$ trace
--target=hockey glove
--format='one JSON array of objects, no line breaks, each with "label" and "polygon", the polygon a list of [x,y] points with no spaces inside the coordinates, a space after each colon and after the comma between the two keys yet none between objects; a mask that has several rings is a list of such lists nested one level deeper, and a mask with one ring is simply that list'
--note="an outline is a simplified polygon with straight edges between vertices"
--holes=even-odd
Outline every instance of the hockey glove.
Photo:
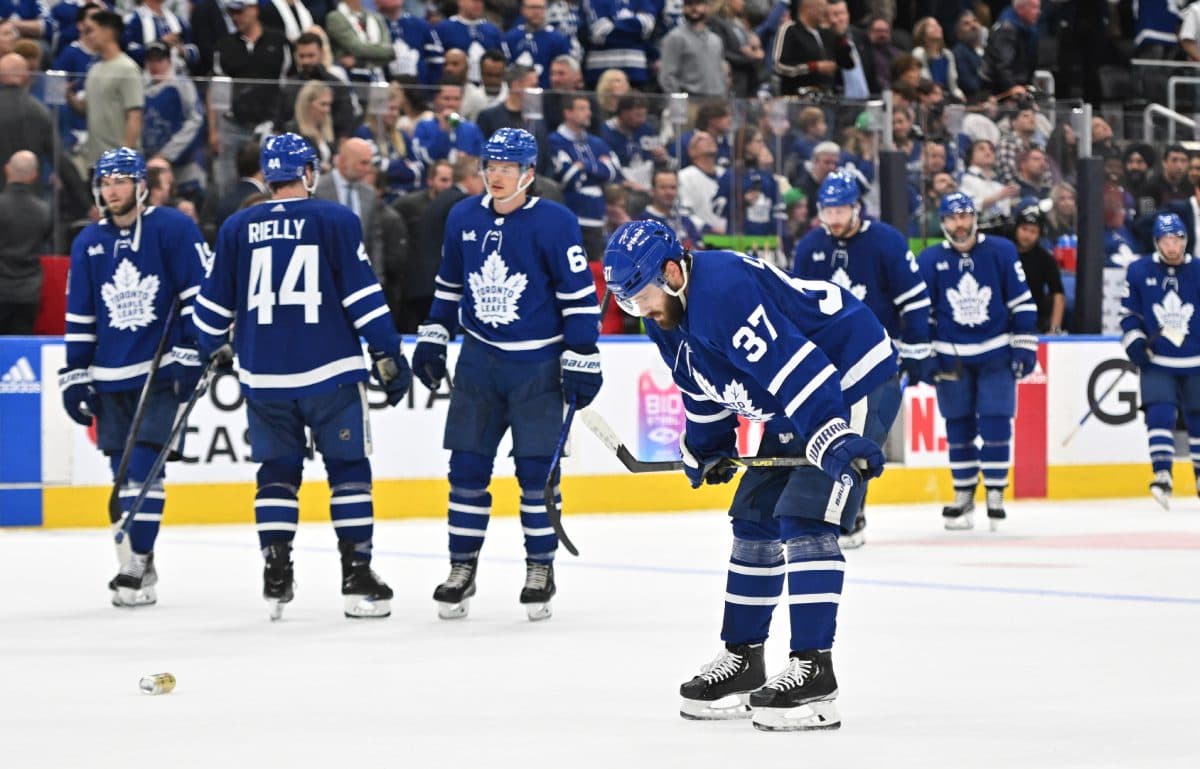
[{"label": "hockey glove", "polygon": [[64,407],[71,419],[82,426],[90,426],[97,411],[96,407],[97,399],[96,392],[92,385],[92,378],[87,369],[62,368],[58,371],[59,377],[59,386],[62,394]]},{"label": "hockey glove", "polygon": [[1011,362],[1014,375],[1017,380],[1022,379],[1035,371],[1037,363],[1037,337],[1032,335],[1017,335],[1012,336]]},{"label": "hockey glove", "polygon": [[202,369],[200,355],[196,348],[187,346],[175,345],[171,352],[176,364],[173,369],[175,393],[177,402],[182,403],[188,402],[198,386],[201,378]]},{"label": "hockey glove", "polygon": [[1139,337],[1129,343],[1126,347],[1127,356],[1131,362],[1140,369],[1145,367],[1150,364],[1151,356],[1145,338]]},{"label": "hockey glove", "polygon": [[434,323],[425,323],[418,327],[418,340],[413,354],[412,365],[416,377],[430,390],[437,390],[447,371],[447,347],[449,340],[449,332],[444,326]]},{"label": "hockey glove", "polygon": [[836,481],[847,482],[847,476],[852,480],[858,477],[866,481],[882,474],[885,461],[883,454],[878,445],[853,431],[843,419],[835,418],[821,426],[810,439],[806,448],[806,456],[812,464],[820,466],[825,473]]},{"label": "hockey glove", "polygon": [[598,350],[597,346],[586,346],[566,350],[561,355],[562,385],[565,402],[574,402],[578,409],[586,408],[594,399],[601,388],[603,380]]},{"label": "hockey glove", "polygon": [[727,460],[736,456],[736,435],[731,432],[728,441],[722,446],[710,451],[702,451],[690,445],[685,431],[680,437],[680,449],[684,466],[684,471],[693,489],[697,489],[704,483],[712,485],[728,483],[736,474],[736,466]]},{"label": "hockey glove", "polygon": [[372,363],[371,375],[381,384],[386,394],[387,401],[390,406],[395,406],[401,402],[411,386],[412,371],[401,347],[394,356],[381,351],[371,351]]},{"label": "hockey glove", "polygon": [[928,343],[911,345],[905,344],[900,345],[900,354],[899,363],[902,374],[907,375],[909,385],[915,385],[921,382],[934,383],[938,369],[937,359]]}]

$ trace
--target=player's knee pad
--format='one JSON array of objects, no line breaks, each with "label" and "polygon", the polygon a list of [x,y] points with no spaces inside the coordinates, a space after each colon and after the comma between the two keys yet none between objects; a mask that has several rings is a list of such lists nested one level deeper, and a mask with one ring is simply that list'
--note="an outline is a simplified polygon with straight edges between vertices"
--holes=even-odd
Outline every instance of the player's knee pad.
[{"label": "player's knee pad", "polygon": [[449,481],[452,487],[464,489],[485,490],[489,486],[492,473],[494,458],[473,452],[459,451],[452,451],[450,460]]},{"label": "player's knee pad", "polygon": [[977,422],[974,416],[960,417],[945,420],[947,436],[947,440],[950,445],[966,445],[974,443],[977,432]]},{"label": "player's knee pad", "polygon": [[996,416],[981,416],[978,421],[978,428],[980,436],[985,443],[1006,443],[1012,439],[1012,420],[1006,417]]},{"label": "player's knee pad", "polygon": [[805,561],[825,560],[842,558],[836,528],[821,521],[789,517],[781,520],[788,563],[793,563]]},{"label": "player's knee pad", "polygon": [[551,462],[551,456],[543,457],[518,457],[514,458],[516,476],[523,494],[541,496],[543,495],[550,470]]},{"label": "player's knee pad", "polygon": [[369,460],[365,458],[349,460],[326,459],[325,463],[329,486],[333,494],[360,492],[370,492],[371,488],[372,475]]},{"label": "player's knee pad", "polygon": [[747,564],[760,565],[770,565],[780,563],[783,559],[783,544],[777,540],[756,540],[744,539],[734,536],[731,552],[731,559]]}]

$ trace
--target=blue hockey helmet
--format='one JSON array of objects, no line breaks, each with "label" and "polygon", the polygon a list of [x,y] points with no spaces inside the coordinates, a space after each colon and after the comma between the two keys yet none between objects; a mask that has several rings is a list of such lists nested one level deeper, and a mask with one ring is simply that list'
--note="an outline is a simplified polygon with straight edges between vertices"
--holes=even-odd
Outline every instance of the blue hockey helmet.
[{"label": "blue hockey helmet", "polygon": [[1156,214],[1153,229],[1153,238],[1156,243],[1163,236],[1172,235],[1186,239],[1187,235],[1185,227],[1180,217],[1176,213]]},{"label": "blue hockey helmet", "polygon": [[818,190],[817,201],[818,208],[826,206],[839,206],[852,205],[860,201],[861,192],[858,181],[850,172],[843,170],[835,170],[827,175]]},{"label": "blue hockey helmet", "polygon": [[684,253],[684,248],[670,228],[657,221],[649,220],[637,220],[621,225],[611,236],[606,247],[603,263],[605,280],[608,289],[621,307],[629,314],[639,316],[643,314],[634,298],[644,289],[652,284],[665,288],[666,282],[663,272],[665,264],[669,261],[678,261]]},{"label": "blue hockey helmet", "polygon": [[503,127],[494,132],[484,145],[482,159],[485,164],[489,161],[514,162],[522,167],[531,166],[536,161],[538,150],[536,139],[530,132],[519,128]]},{"label": "blue hockey helmet", "polygon": [[122,147],[105,151],[97,161],[94,177],[97,185],[102,178],[109,177],[119,177],[132,178],[135,182],[146,180],[146,165],[140,153],[130,148]]},{"label": "blue hockey helmet", "polygon": [[939,218],[943,219],[953,214],[962,213],[977,214],[977,208],[972,198],[965,193],[956,191],[948,194],[943,197],[939,206]]},{"label": "blue hockey helmet", "polygon": [[285,133],[280,135],[268,137],[261,150],[260,161],[264,178],[267,183],[285,183],[303,179],[305,169],[311,167],[315,174],[319,168],[316,150],[307,140],[295,133]]}]

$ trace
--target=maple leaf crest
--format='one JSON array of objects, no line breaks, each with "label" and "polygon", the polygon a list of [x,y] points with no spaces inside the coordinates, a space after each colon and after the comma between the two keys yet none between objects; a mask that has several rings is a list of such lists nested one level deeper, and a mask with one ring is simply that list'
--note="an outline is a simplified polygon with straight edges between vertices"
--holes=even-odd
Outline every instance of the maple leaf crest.
[{"label": "maple leaf crest", "polygon": [[518,303],[528,283],[526,275],[521,273],[508,274],[508,268],[498,250],[493,250],[486,258],[479,272],[469,274],[468,281],[474,303],[475,316],[479,321],[496,327],[508,324],[520,318],[517,311]]},{"label": "maple leaf crest", "polygon": [[143,278],[137,268],[127,259],[123,259],[114,272],[111,282],[101,285],[101,295],[106,305],[111,328],[131,331],[148,326],[157,319],[154,305],[159,286],[159,276],[151,274]]},{"label": "maple leaf crest", "polygon": [[1189,303],[1184,303],[1173,289],[1165,294],[1161,303],[1154,304],[1152,308],[1155,318],[1163,329],[1162,336],[1180,347],[1188,333],[1190,322],[1194,312],[1193,306]]},{"label": "maple leaf crest", "polygon": [[693,367],[691,371],[693,378],[703,393],[713,401],[722,405],[730,411],[751,421],[767,421],[774,417],[773,413],[764,413],[753,404],[744,385],[736,380],[732,380],[720,391],[702,374]]},{"label": "maple leaf crest", "polygon": [[985,286],[981,286],[970,272],[965,272],[959,282],[957,288],[948,289],[946,293],[953,312],[953,321],[960,325],[970,327],[984,324],[989,320],[988,308],[992,294],[992,288]]},{"label": "maple leaf crest", "polygon": [[831,277],[829,281],[845,289],[858,299],[863,300],[867,292],[865,285],[861,284],[853,285],[850,277],[844,268],[838,267]]}]

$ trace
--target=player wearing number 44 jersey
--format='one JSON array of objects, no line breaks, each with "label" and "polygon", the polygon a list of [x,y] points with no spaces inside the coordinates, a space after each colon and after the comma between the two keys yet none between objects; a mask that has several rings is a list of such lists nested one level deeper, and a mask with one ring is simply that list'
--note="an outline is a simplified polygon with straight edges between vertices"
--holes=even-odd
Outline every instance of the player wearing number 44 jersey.
[{"label": "player wearing number 44 jersey", "polygon": [[432,390],[446,374],[446,348],[460,326],[464,332],[445,429],[444,447],[450,450],[449,539],[451,574],[433,593],[443,619],[465,618],[475,589],[476,569],[491,513],[490,483],[497,447],[505,431],[511,430],[516,473],[520,489],[520,517],[527,555],[526,582],[519,598],[531,620],[548,619],[555,590],[553,563],[557,540],[549,521],[544,495],[564,415],[564,400],[584,409],[598,393],[602,381],[597,343],[599,308],[576,217],[561,205],[526,195],[533,180],[538,147],[530,132],[503,127],[487,141],[482,155],[487,192],[461,201],[449,212],[431,316],[419,329],[413,364],[417,377]]},{"label": "player wearing number 44 jersey", "polygon": [[331,515],[341,557],[344,610],[347,617],[388,617],[392,591],[371,569],[373,522],[371,467],[367,458],[371,447],[365,388],[368,372],[359,337],[367,339],[372,359],[371,373],[383,384],[389,405],[399,404],[411,381],[411,373],[379,285],[366,256],[358,216],[340,204],[309,198],[317,183],[318,156],[304,138],[290,133],[268,138],[261,151],[261,166],[273,198],[234,214],[220,228],[214,262],[197,298],[195,318],[203,354],[220,361],[230,329],[234,327],[238,374],[246,401],[252,457],[259,464],[254,512],[264,560],[264,595],[276,620],[293,597],[292,544],[298,524],[298,500],[308,428],[323,459],[331,492]]},{"label": "player wearing number 44 jersey", "polygon": [[[722,634],[726,649],[681,689],[683,717],[708,720],[751,717],[762,730],[836,729],[841,723],[834,702],[839,693],[830,658],[845,567],[837,536],[852,526],[868,480],[882,473],[884,459],[878,443],[888,431],[899,408],[895,356],[890,339],[870,309],[834,283],[794,278],[755,258],[724,251],[687,252],[664,225],[642,220],[621,226],[608,241],[604,267],[608,287],[623,309],[646,320],[647,333],[656,342],[682,392],[688,424],[679,444],[692,487],[731,480],[738,416],[765,423],[760,456],[805,456],[808,465],[787,469],[751,469],[743,476],[730,509],[733,533]],[[786,579],[792,652],[782,673],[766,681],[763,645]]]},{"label": "player wearing number 44 jersey", "polygon": [[939,370],[936,383],[938,406],[946,422],[950,464],[955,492],[954,503],[942,509],[945,529],[970,529],[973,525],[974,496],[981,471],[986,492],[988,518],[993,531],[1006,516],[1002,496],[1007,485],[1017,380],[1033,372],[1037,362],[1036,309],[1016,249],[1010,241],[977,233],[977,210],[971,198],[962,193],[950,193],[941,200],[940,214],[946,241],[922,250],[917,263],[929,289],[932,306],[933,344]]}]

